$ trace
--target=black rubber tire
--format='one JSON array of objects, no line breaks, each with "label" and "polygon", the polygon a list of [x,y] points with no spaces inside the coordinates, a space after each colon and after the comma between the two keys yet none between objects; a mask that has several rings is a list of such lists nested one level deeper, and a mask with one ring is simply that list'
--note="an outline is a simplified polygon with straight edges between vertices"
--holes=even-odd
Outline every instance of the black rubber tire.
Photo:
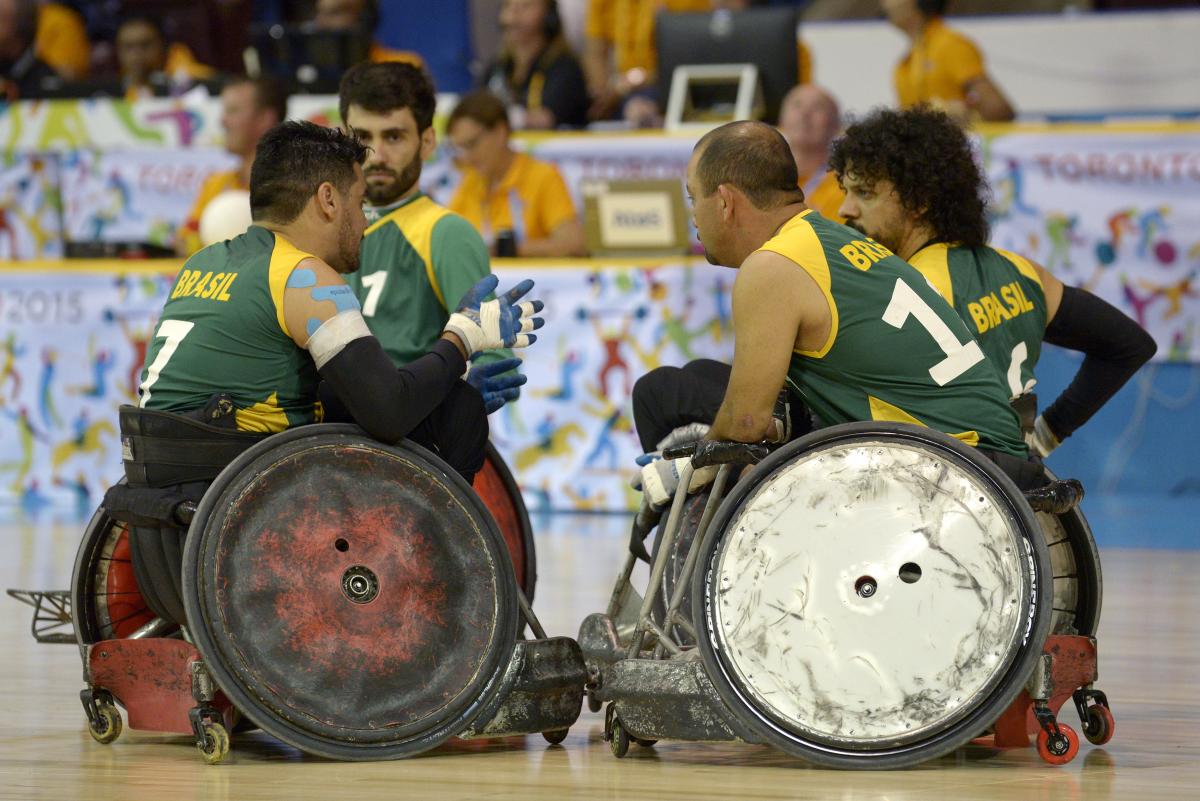
[{"label": "black rubber tire", "polygon": [[[334,759],[357,761],[395,759],[423,752],[461,732],[497,697],[507,694],[515,677],[505,675],[515,647],[518,609],[513,571],[499,568],[510,559],[490,513],[465,481],[433,454],[408,441],[390,447],[370,439],[360,428],[350,425],[310,425],[281,433],[251,447],[224,469],[207,492],[192,522],[184,554],[183,590],[190,632],[217,684],[233,704],[269,734],[308,753]],[[416,466],[452,491],[453,498],[477,525],[497,589],[496,618],[479,669],[467,687],[425,722],[383,730],[372,729],[367,735],[343,739],[328,733],[332,728],[317,721],[303,730],[243,683],[241,676],[226,662],[227,636],[215,634],[207,611],[218,591],[204,570],[211,557],[210,531],[218,528],[241,489],[250,486],[256,476],[271,465],[310,450],[344,445],[380,451]]]},{"label": "black rubber tire", "polygon": [[[1099,628],[1103,599],[1103,583],[1101,563],[1096,543],[1090,527],[1079,506],[1069,512],[1057,516],[1067,540],[1062,545],[1070,549],[1074,565],[1077,583],[1072,630],[1051,632],[1096,637]],[[1046,477],[1052,481],[1057,478],[1050,469],[1045,468]],[[1048,550],[1060,544],[1047,541]]]},{"label": "black rubber tire", "polygon": [[[698,645],[708,675],[731,714],[730,721],[742,739],[769,744],[792,755],[822,766],[843,769],[891,769],[908,767],[945,754],[969,742],[995,720],[1020,693],[1039,658],[1049,629],[1052,592],[1049,559],[1036,518],[1017,487],[996,465],[956,439],[935,431],[901,423],[858,422],[824,428],[791,442],[754,467],[725,498],[705,536],[693,578],[692,598],[698,599],[693,620],[697,632],[705,632]],[[711,617],[714,589],[710,580],[726,527],[751,493],[777,469],[803,453],[854,440],[878,440],[882,438],[927,448],[969,469],[991,485],[1006,502],[1006,512],[1020,525],[1029,558],[1021,562],[1027,583],[1035,582],[1037,594],[1028,593],[1027,606],[1033,606],[1033,624],[1009,667],[985,701],[942,730],[921,740],[896,747],[858,750],[815,742],[783,727],[755,705],[733,679],[712,636]]]},{"label": "black rubber tire", "polygon": [[508,465],[489,439],[485,449],[485,458],[490,461],[507,492],[517,513],[518,525],[521,531],[524,546],[525,574],[521,587],[531,605],[534,599],[537,581],[537,567],[536,548],[532,526],[520,489]]}]

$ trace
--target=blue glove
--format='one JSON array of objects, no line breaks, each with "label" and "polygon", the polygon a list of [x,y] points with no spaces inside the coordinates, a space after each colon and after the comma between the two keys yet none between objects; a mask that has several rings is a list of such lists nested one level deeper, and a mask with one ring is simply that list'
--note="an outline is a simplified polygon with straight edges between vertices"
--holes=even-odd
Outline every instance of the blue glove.
[{"label": "blue glove", "polygon": [[472,365],[465,380],[482,394],[487,413],[491,414],[501,408],[508,402],[517,399],[520,394],[519,387],[527,382],[527,376],[513,371],[522,363],[520,359],[512,358],[479,365]]},{"label": "blue glove", "polygon": [[498,286],[498,278],[492,274],[482,279],[465,294],[443,330],[456,334],[463,343],[467,353],[503,348],[524,348],[536,341],[536,336],[528,332],[541,328],[544,324],[543,318],[532,316],[545,306],[540,300],[517,302],[533,288],[534,281],[526,279],[494,300],[484,300]]}]

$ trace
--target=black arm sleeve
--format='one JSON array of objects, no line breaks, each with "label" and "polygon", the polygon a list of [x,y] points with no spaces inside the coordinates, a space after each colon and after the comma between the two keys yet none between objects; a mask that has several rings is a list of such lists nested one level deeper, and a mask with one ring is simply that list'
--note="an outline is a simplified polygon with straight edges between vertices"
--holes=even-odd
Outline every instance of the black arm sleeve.
[{"label": "black arm sleeve", "polygon": [[362,337],[351,342],[319,370],[323,382],[318,392],[327,411],[326,419],[330,421],[354,421],[375,438],[392,444],[405,437],[441,403],[466,369],[466,363],[457,347],[449,341],[439,340],[427,354],[399,368],[395,367],[375,337]]},{"label": "black arm sleeve", "polygon": [[1046,423],[1060,440],[1065,439],[1094,415],[1157,350],[1156,342],[1136,322],[1105,301],[1085,290],[1064,286],[1061,303],[1045,334],[1044,340],[1049,343],[1085,353],[1085,359],[1071,383],[1043,414]]}]

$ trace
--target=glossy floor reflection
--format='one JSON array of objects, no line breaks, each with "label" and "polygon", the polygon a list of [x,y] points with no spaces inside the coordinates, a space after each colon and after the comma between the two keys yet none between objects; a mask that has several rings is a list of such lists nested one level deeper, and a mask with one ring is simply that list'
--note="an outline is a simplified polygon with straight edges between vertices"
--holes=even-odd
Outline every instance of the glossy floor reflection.
[{"label": "glossy floor reflection", "polygon": [[[634,746],[626,760],[615,760],[601,737],[601,717],[586,711],[561,747],[549,747],[537,736],[478,743],[453,742],[425,756],[403,762],[346,764],[307,757],[261,733],[237,736],[229,762],[212,768],[203,764],[187,738],[127,731],[112,746],[97,745],[87,735],[77,693],[82,687],[78,651],[71,646],[37,645],[29,635],[27,608],[0,596],[0,675],[4,713],[0,718],[0,799],[101,799],[142,800],[336,798],[340,799],[541,798],[651,799],[1009,799],[1018,800],[1193,799],[1200,795],[1200,680],[1200,587],[1200,551],[1104,550],[1105,602],[1100,641],[1100,688],[1108,692],[1116,717],[1116,738],[1102,749],[1084,743],[1074,763],[1056,768],[1042,764],[1033,749],[1001,752],[974,746],[913,770],[879,773],[817,770],[760,746],[662,743],[650,750]],[[581,617],[604,606],[626,542],[628,517],[557,515],[536,520],[539,582],[535,606],[550,634],[574,634]],[[0,563],[0,587],[66,588],[82,525],[0,525],[9,558]]]}]

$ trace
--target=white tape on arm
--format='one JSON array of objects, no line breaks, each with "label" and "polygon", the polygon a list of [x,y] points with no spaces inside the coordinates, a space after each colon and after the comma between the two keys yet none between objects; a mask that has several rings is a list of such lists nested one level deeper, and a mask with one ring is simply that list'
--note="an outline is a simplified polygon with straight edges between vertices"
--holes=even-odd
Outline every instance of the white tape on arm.
[{"label": "white tape on arm", "polygon": [[304,346],[310,353],[318,370],[336,356],[352,341],[372,335],[360,311],[356,309],[343,311],[328,319],[313,333]]}]

